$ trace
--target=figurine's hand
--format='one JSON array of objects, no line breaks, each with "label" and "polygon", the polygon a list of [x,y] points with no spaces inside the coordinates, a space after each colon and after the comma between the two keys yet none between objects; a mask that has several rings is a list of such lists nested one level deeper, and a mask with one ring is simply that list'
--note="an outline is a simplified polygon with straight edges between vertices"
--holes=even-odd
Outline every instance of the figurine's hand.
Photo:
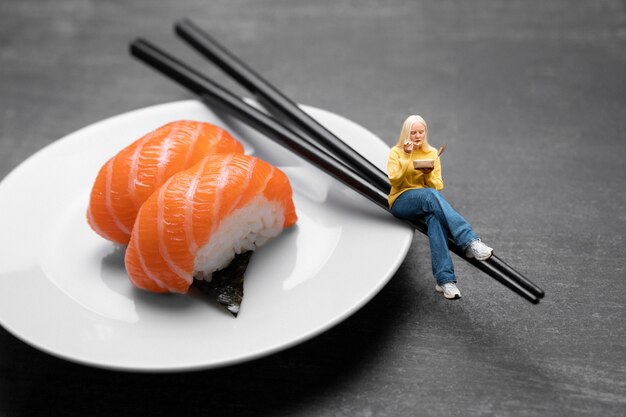
[{"label": "figurine's hand", "polygon": [[405,142],[404,145],[403,150],[404,148],[405,153],[410,153],[413,151],[415,144],[415,143],[408,141],[410,142]]},{"label": "figurine's hand", "polygon": [[418,170],[422,172],[424,174],[428,174],[432,172],[434,168],[419,168]]}]

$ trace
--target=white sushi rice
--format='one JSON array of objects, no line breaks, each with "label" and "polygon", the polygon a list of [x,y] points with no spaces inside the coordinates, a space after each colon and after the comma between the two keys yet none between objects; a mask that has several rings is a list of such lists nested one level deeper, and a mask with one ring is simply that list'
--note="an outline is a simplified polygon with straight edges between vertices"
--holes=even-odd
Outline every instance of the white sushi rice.
[{"label": "white sushi rice", "polygon": [[270,201],[261,195],[254,198],[245,206],[236,210],[228,217],[223,220],[212,235],[208,243],[199,249],[196,255],[194,267],[194,278],[211,281],[212,272],[222,269],[228,266],[236,255],[247,251],[254,250],[276,236],[283,230],[284,218],[283,208],[280,203]]}]

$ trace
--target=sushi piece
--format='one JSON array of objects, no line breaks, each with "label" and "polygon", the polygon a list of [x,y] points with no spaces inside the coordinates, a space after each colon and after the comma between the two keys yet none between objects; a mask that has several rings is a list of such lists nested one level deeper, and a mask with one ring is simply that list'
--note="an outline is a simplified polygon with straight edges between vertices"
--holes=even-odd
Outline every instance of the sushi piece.
[{"label": "sushi piece", "polygon": [[222,153],[243,153],[243,146],[226,131],[209,123],[194,121],[182,120],[169,123],[145,135],[119,152],[100,169],[91,192],[89,207],[87,211],[87,220],[92,229],[104,238],[120,244],[128,244],[137,213],[145,200],[171,176],[194,165],[208,155]]},{"label": "sushi piece", "polygon": [[239,154],[209,156],[191,168],[173,175],[162,187],[148,198],[139,210],[125,258],[127,272],[134,286],[153,292],[186,293],[195,279],[210,282],[214,272],[226,268],[237,255],[253,250],[295,223],[297,218],[292,198],[292,190],[287,176],[279,169],[258,158]]}]

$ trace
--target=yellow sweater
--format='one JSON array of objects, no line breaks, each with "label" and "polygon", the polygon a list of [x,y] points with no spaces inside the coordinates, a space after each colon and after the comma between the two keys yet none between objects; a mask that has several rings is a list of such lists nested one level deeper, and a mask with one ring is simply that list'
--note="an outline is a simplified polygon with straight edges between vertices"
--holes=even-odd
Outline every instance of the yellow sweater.
[{"label": "yellow sweater", "polygon": [[[401,148],[394,146],[391,150],[389,155],[387,168],[391,189],[388,200],[390,208],[392,206],[397,197],[405,191],[412,189],[423,188],[433,188],[440,191],[444,187],[441,175],[441,168],[440,159],[437,154],[437,150],[433,149],[425,152],[419,149],[415,149],[412,153],[408,154]],[[420,171],[415,169],[412,161],[418,159],[434,159],[434,168],[432,172],[428,174],[424,174]]]}]

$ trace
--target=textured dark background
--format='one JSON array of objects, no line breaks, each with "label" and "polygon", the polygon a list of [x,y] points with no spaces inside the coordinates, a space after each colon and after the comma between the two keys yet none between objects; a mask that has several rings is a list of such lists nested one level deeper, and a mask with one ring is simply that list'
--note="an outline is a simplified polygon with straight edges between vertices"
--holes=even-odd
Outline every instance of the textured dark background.
[{"label": "textured dark background", "polygon": [[93,369],[63,361],[34,350],[0,328],[0,416],[71,415],[387,416],[558,416],[621,416],[626,410],[625,288],[626,180],[626,4],[621,0],[585,1],[553,0],[308,1],[232,0],[18,1],[0,0],[0,179],[37,150],[72,131],[118,113],[160,103],[191,98],[188,93],[128,56],[127,44],[137,36],[145,36],[233,85],[176,39],[171,28],[176,19],[188,16],[205,28],[295,100],[345,115],[393,144],[405,115],[419,112],[430,122],[430,143],[449,146],[444,159],[445,195],[502,257],[544,288],[548,294],[539,306],[530,305],[494,281],[455,258],[464,299],[449,303],[434,293],[426,237],[417,234],[407,258],[389,284],[368,305],[340,325],[310,341],[270,357],[222,369],[176,374],[135,374]]}]

